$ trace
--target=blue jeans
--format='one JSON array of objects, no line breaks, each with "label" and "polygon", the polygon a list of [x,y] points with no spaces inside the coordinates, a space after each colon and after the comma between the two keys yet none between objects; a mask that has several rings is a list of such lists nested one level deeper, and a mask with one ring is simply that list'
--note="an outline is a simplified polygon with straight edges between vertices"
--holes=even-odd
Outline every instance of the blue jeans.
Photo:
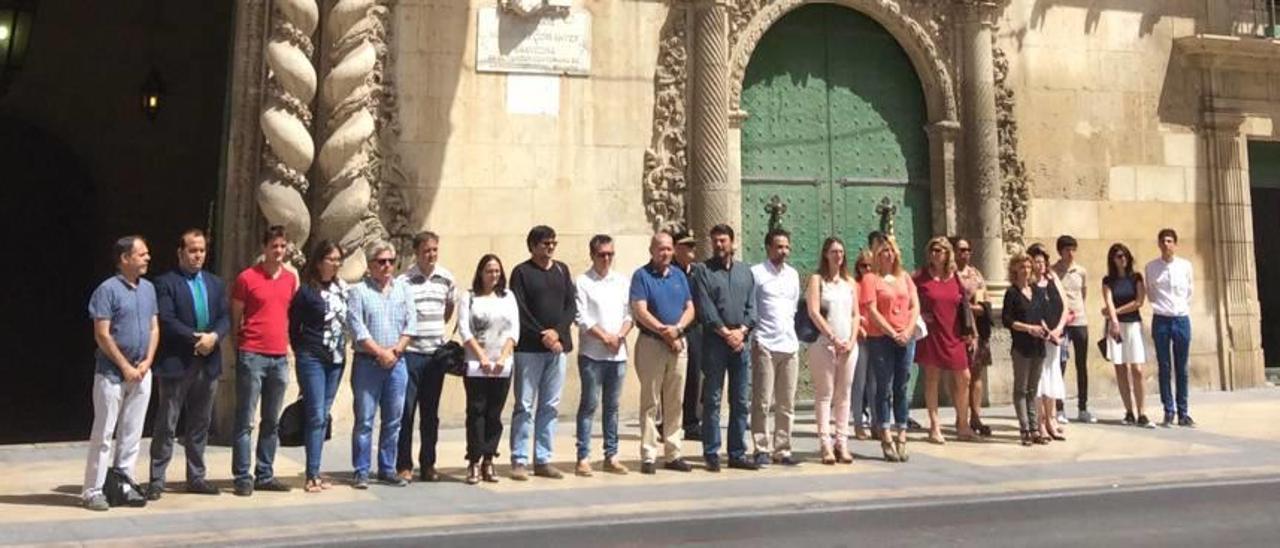
[{"label": "blue jeans", "polygon": [[[252,483],[266,483],[273,479],[273,463],[278,444],[278,421],[288,380],[288,365],[286,356],[271,356],[244,351],[239,351],[236,367],[236,396],[232,468],[234,480],[237,486]],[[253,416],[258,406],[261,397],[260,419],[256,452],[257,463],[251,477],[250,472],[252,444]]]},{"label": "blue jeans", "polygon": [[[1156,315],[1153,319],[1152,329],[1158,364],[1158,376],[1161,401],[1166,415],[1176,414],[1180,418],[1188,415],[1188,365],[1191,325],[1189,316],[1172,317]],[[1176,400],[1170,385],[1171,376],[1176,377]]]},{"label": "blue jeans", "polygon": [[579,355],[579,368],[582,392],[577,413],[576,444],[578,461],[589,458],[593,417],[603,395],[602,421],[604,445],[604,455],[607,460],[618,453],[618,422],[619,400],[622,385],[625,378],[626,361],[609,361],[597,360]]},{"label": "blue jeans", "polygon": [[[873,370],[876,384],[874,421],[882,430],[888,430],[891,426],[897,430],[907,430],[910,399],[907,394],[907,386],[915,351],[915,342],[911,341],[905,346],[898,345],[890,336],[869,337],[865,343],[869,354],[869,362]],[[890,424],[891,399],[893,422]]]},{"label": "blue jeans", "polygon": [[304,441],[306,457],[306,479],[315,479],[319,477],[323,445],[328,424],[328,418],[343,372],[345,365],[342,361],[333,362],[305,353],[298,353],[296,357],[296,372],[305,411],[305,422]]},{"label": "blue jeans", "polygon": [[380,477],[389,477],[395,474],[395,468],[400,428],[407,382],[407,370],[403,356],[392,368],[386,369],[380,366],[375,358],[366,354],[356,354],[351,379],[354,403],[354,422],[352,434],[352,461],[355,475],[367,477],[371,466],[372,431],[375,412],[380,412],[381,420],[378,449],[378,472]]},{"label": "blue jeans", "polygon": [[562,353],[544,353],[516,352],[515,357],[514,386],[515,399],[512,419],[510,443],[512,464],[528,465],[529,461],[529,442],[532,428],[535,439],[534,465],[550,464],[558,411],[565,375],[566,355]]},{"label": "blue jeans", "polygon": [[721,399],[727,373],[730,412],[727,435],[728,455],[731,461],[745,459],[747,447],[745,438],[748,426],[748,415],[751,393],[751,379],[749,354],[750,340],[745,344],[741,352],[733,352],[722,337],[707,329],[703,339],[703,358],[701,363],[703,374],[703,397],[702,438],[704,458],[708,461],[717,461],[721,443],[720,434],[720,417]]}]

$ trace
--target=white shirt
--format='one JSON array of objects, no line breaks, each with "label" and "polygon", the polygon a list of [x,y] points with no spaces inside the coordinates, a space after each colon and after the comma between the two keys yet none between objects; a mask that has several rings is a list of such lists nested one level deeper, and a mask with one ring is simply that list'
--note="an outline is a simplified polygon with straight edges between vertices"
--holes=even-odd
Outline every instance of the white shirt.
[{"label": "white shirt", "polygon": [[[477,297],[469,291],[460,304],[458,311],[458,329],[463,343],[475,338],[491,362],[498,363],[504,345],[509,341],[514,345],[519,336],[519,309],[513,293],[509,288],[501,298],[494,293],[484,296]],[[488,375],[479,369],[479,356],[474,353],[469,345],[465,345],[468,368],[467,376],[472,377],[492,376],[497,377],[509,377],[513,369],[513,360],[511,355],[501,362],[503,369],[498,375]]]},{"label": "white shirt", "polygon": [[767,260],[751,268],[755,287],[756,308],[758,317],[755,339],[762,347],[772,352],[793,353],[799,350],[799,342],[795,332],[794,319],[800,294],[799,276],[796,270],[784,262],[779,268]]},{"label": "white shirt", "polygon": [[1190,303],[1193,292],[1193,278],[1192,265],[1188,260],[1175,256],[1172,261],[1166,262],[1160,257],[1148,263],[1145,268],[1145,281],[1148,299],[1151,303],[1154,314],[1169,317],[1181,317],[1190,315]]},{"label": "white shirt", "polygon": [[577,314],[576,321],[579,331],[579,353],[594,360],[609,361],[625,361],[627,357],[626,344],[621,344],[616,352],[610,351],[600,339],[589,332],[592,328],[598,326],[607,333],[616,334],[621,331],[623,324],[632,320],[629,305],[630,280],[612,270],[602,277],[596,273],[594,269],[589,269],[575,278]]},{"label": "white shirt", "polygon": [[445,314],[447,307],[455,304],[456,283],[453,275],[442,266],[436,264],[430,276],[424,275],[419,266],[415,264],[397,278],[408,287],[413,298],[416,313],[414,331],[408,350],[415,353],[430,354],[446,340],[446,319]]}]

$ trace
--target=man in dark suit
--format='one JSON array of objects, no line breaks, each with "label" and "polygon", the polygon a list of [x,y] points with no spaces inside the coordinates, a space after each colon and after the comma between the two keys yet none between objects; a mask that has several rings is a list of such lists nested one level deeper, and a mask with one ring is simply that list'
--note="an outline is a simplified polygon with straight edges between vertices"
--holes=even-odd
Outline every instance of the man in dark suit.
[{"label": "man in dark suit", "polygon": [[227,294],[224,282],[211,273],[203,271],[207,250],[207,239],[200,229],[189,229],[181,235],[177,252],[179,267],[158,277],[155,282],[157,296],[160,338],[155,367],[159,393],[159,403],[153,426],[150,477],[146,495],[149,500],[158,500],[163,493],[166,469],[172,455],[175,431],[180,414],[185,414],[186,426],[184,442],[187,478],[186,492],[215,495],[220,491],[205,479],[204,455],[217,383],[221,370],[219,343],[227,335],[230,326]]}]

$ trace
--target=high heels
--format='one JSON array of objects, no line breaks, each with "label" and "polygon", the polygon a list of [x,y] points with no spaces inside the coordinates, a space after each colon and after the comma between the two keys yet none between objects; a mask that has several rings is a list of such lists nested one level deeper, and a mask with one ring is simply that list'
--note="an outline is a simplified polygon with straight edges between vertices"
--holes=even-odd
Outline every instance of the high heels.
[{"label": "high heels", "polygon": [[467,474],[464,482],[468,485],[474,485],[479,483],[480,479],[480,464],[477,462],[469,462],[467,469]]},{"label": "high heels", "polygon": [[894,445],[891,441],[884,440],[880,442],[884,458],[886,462],[900,462],[900,459]]},{"label": "high heels", "polygon": [[498,479],[493,464],[492,457],[486,456],[483,460],[480,468],[481,478],[484,482],[491,483],[497,483]]}]

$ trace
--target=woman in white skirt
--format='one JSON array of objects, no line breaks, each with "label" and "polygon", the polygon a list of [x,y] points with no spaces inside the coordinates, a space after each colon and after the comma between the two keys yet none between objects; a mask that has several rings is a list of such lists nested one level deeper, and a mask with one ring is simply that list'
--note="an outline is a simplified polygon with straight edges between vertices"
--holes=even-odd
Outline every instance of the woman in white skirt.
[{"label": "woman in white skirt", "polygon": [[1059,362],[1064,329],[1066,324],[1065,304],[1059,282],[1053,270],[1049,266],[1049,254],[1043,245],[1037,243],[1028,248],[1028,253],[1032,258],[1032,266],[1037,286],[1044,290],[1047,298],[1047,306],[1043,320],[1048,331],[1044,343],[1046,349],[1037,390],[1037,403],[1039,423],[1038,427],[1041,438],[1065,441],[1061,426],[1056,419],[1056,401],[1065,398],[1065,384]]},{"label": "woman in white skirt", "polygon": [[1115,368],[1117,383],[1126,411],[1124,424],[1150,428],[1155,427],[1145,414],[1143,375],[1141,367],[1146,360],[1140,311],[1146,297],[1145,285],[1142,276],[1133,269],[1134,260],[1131,252],[1124,244],[1116,243],[1111,246],[1108,252],[1108,274],[1103,280],[1104,314],[1107,320],[1106,339],[1107,356]]},{"label": "woman in white skirt", "polygon": [[[848,270],[844,246],[840,238],[830,237],[823,244],[818,272],[810,277],[805,294],[806,307],[810,318],[820,334],[817,340],[808,347],[809,366],[814,388],[815,419],[823,464],[852,463],[853,459],[848,449],[848,430],[851,388],[859,348],[856,339],[859,318],[857,288]],[[830,423],[834,421],[834,434]]]}]

